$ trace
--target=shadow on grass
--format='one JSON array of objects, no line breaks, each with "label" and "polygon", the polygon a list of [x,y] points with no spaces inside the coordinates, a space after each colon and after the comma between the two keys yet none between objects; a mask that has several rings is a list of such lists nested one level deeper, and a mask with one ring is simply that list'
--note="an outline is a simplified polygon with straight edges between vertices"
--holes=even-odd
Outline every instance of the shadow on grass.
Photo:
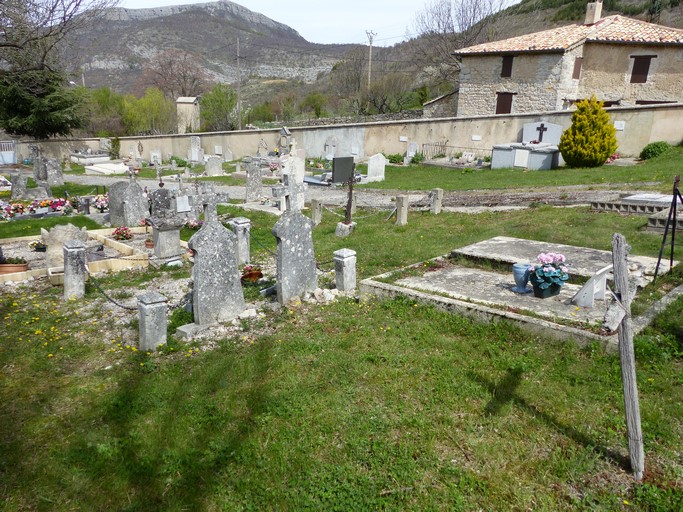
[{"label": "shadow on grass", "polygon": [[[96,486],[92,486],[86,502],[102,511],[114,506],[118,510],[203,510],[229,467],[239,465],[241,448],[251,437],[256,426],[254,419],[267,409],[269,403],[266,373],[270,365],[270,344],[264,343],[254,347],[253,365],[238,378],[232,378],[231,372],[235,362],[235,358],[214,352],[216,360],[203,366],[193,367],[200,377],[189,379],[179,373],[175,381],[163,380],[162,387],[171,382],[174,389],[167,389],[155,395],[164,401],[162,413],[149,415],[150,409],[154,409],[157,398],[149,399],[149,385],[160,387],[160,382],[149,383],[155,375],[132,369],[120,378],[115,396],[109,398],[109,404],[103,408],[102,433],[108,433],[117,448],[116,456],[103,461],[90,445],[80,444],[72,445],[69,456],[74,462],[88,460],[88,464],[80,469],[92,484],[114,474],[113,492],[98,502]],[[228,386],[245,390],[237,398],[231,393],[224,395],[221,390]],[[186,419],[181,427],[175,423],[182,418]]]},{"label": "shadow on grass", "polygon": [[628,458],[611,449],[598,445],[596,441],[577,429],[560,421],[549,414],[541,410],[535,405],[528,403],[526,399],[516,394],[516,390],[521,381],[523,373],[520,369],[510,369],[502,380],[497,384],[475,372],[468,372],[468,377],[489,391],[493,397],[486,407],[484,412],[488,416],[496,416],[504,406],[509,403],[522,409],[543,421],[547,425],[581,445],[592,450],[627,471],[630,470],[630,462]]}]

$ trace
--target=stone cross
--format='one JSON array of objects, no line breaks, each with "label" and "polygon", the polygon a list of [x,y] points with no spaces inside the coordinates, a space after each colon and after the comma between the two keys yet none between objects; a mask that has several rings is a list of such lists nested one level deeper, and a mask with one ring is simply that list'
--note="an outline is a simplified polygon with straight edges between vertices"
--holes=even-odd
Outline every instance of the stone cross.
[{"label": "stone cross", "polygon": [[541,123],[536,129],[539,133],[539,142],[542,142],[543,140],[543,133],[549,129],[546,127],[545,127],[544,123]]}]

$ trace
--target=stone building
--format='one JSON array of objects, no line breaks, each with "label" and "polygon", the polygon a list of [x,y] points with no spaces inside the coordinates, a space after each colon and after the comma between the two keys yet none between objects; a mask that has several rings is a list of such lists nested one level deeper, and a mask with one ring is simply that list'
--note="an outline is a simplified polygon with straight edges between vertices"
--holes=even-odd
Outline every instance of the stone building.
[{"label": "stone building", "polygon": [[554,111],[568,109],[577,101],[594,95],[607,106],[628,106],[683,102],[683,30],[658,25],[618,15],[601,18],[602,2],[588,3],[585,22],[464,48],[454,52],[461,65],[457,116]]},{"label": "stone building", "polygon": [[199,97],[179,97],[176,101],[177,115],[177,130],[179,134],[192,133],[198,132],[200,129],[200,112]]}]

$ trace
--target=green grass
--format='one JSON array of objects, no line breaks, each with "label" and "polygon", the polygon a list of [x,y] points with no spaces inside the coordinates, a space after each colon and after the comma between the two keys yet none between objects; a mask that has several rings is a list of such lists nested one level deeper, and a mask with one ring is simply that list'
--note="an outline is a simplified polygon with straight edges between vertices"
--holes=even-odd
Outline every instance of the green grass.
[{"label": "green grass", "polygon": [[604,186],[617,183],[623,188],[630,186],[645,188],[643,184],[656,182],[654,188],[663,192],[670,192],[674,176],[680,173],[680,160],[683,155],[683,147],[675,147],[672,151],[634,166],[616,166],[612,165],[588,169],[574,169],[564,168],[542,171],[531,171],[523,169],[453,169],[421,165],[410,165],[405,167],[387,166],[385,174],[386,181],[358,186],[362,188],[369,188],[405,190],[430,190],[434,188],[449,190],[505,189],[531,187],[547,187],[577,185],[587,185]]},{"label": "green grass", "polygon": [[[666,511],[683,509],[683,470],[680,463],[683,428],[683,298],[676,301],[634,342],[646,458],[645,482],[636,485],[629,475],[618,356],[537,337],[506,323],[482,324],[403,299],[386,301],[344,299],[335,303],[269,313],[266,318],[241,322],[241,331],[215,339],[214,350],[201,350],[203,340],[185,344],[170,336],[168,346],[154,355],[136,351],[138,321],[135,312],[118,319],[90,282],[83,300],[63,302],[60,289],[38,280],[35,287],[3,288],[0,301],[0,493],[4,510],[96,511],[267,510],[455,510]],[[657,256],[662,236],[644,232],[645,217],[545,206],[528,210],[474,215],[410,213],[408,226],[398,227],[381,212],[358,210],[358,226],[351,236],[340,240],[333,233],[340,218],[326,211],[313,233],[317,259],[329,269],[333,251],[346,246],[357,251],[359,279],[447,253],[454,248],[502,234],[609,250],[613,232],[623,233],[635,254]],[[223,205],[218,214],[252,219],[252,258],[258,262],[272,258],[274,216]],[[98,279],[101,285],[119,298],[130,298],[124,287],[142,291],[157,277],[186,278],[189,268],[122,272]],[[82,216],[0,223],[0,238],[32,234],[47,221],[74,220]],[[176,309],[170,316],[170,330],[188,321],[188,314]],[[257,288],[247,288],[249,300],[257,298]],[[660,280],[672,287],[677,275]]]},{"label": "green grass", "polygon": [[27,236],[33,236],[40,235],[42,227],[48,230],[56,225],[69,223],[79,228],[85,227],[88,229],[102,229],[101,225],[89,218],[82,215],[68,215],[70,216],[48,217],[41,219],[23,219],[6,222],[0,222],[0,239]]},{"label": "green grass", "polygon": [[15,290],[0,299],[0,362],[4,384],[0,390],[0,471],[4,510],[432,510],[675,510],[682,505],[680,454],[683,402],[680,359],[640,361],[639,378],[648,472],[647,485],[636,485],[628,478],[618,357],[534,338],[510,325],[484,325],[403,300],[364,303],[348,300],[307,312],[284,312],[271,319],[275,331],[244,342],[244,337],[220,340],[217,349],[205,353],[179,343],[154,356],[127,349],[125,340],[97,336],[107,319],[84,314],[82,304],[63,303],[51,288],[36,297]]}]

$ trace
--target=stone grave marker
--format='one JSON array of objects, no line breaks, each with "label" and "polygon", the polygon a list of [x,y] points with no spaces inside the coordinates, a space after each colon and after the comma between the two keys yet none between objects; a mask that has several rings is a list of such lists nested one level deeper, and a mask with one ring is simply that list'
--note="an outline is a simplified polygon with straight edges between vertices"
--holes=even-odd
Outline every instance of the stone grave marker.
[{"label": "stone grave marker", "polygon": [[87,231],[85,227],[81,229],[71,224],[53,226],[49,231],[41,227],[41,240],[47,247],[45,255],[48,268],[64,267],[64,243],[68,241],[77,241],[85,243],[88,239]]},{"label": "stone grave marker", "polygon": [[99,152],[109,154],[111,150],[111,139],[107,138],[100,138],[99,141]]},{"label": "stone grave marker", "polygon": [[200,137],[196,136],[190,136],[190,148],[188,154],[188,160],[192,162],[203,162],[204,158],[204,152],[201,146],[201,141]]},{"label": "stone grave marker", "polygon": [[182,252],[180,244],[180,229],[185,221],[185,215],[177,212],[176,199],[173,192],[164,188],[160,188],[149,194],[150,200],[151,213],[149,220],[153,228],[154,253],[157,258],[167,258],[178,257]]},{"label": "stone grave marker", "polygon": [[221,145],[215,145],[214,148],[214,155],[222,157],[223,155],[223,149]]},{"label": "stone grave marker", "polygon": [[292,209],[301,210],[305,207],[305,185],[304,181],[305,173],[305,150],[299,149],[282,158],[283,168],[282,173],[284,185],[287,187],[289,194],[289,204]]},{"label": "stone grave marker", "polygon": [[232,161],[234,160],[234,156],[232,151],[230,148],[226,148],[223,154],[223,160],[227,162]]},{"label": "stone grave marker", "polygon": [[367,182],[373,182],[384,181],[385,177],[385,169],[387,161],[386,157],[382,153],[378,153],[368,158]]},{"label": "stone grave marker", "polygon": [[109,200],[110,222],[112,226],[137,226],[141,220],[149,216],[149,203],[137,181],[120,181],[111,185],[109,189]]},{"label": "stone grave marker", "polygon": [[47,182],[47,167],[46,158],[39,156],[35,156],[33,163],[33,177],[36,182]]},{"label": "stone grave marker", "polygon": [[222,163],[221,157],[216,156],[210,156],[207,161],[205,169],[207,176],[217,176],[223,174]]},{"label": "stone grave marker", "polygon": [[201,229],[190,238],[188,246],[194,253],[194,265],[192,270],[193,286],[193,311],[195,324],[204,325],[233,320],[244,310],[245,305],[237,259],[237,236],[219,222],[216,213],[216,205],[220,202],[227,202],[227,195],[198,195],[194,199],[203,205],[205,221]]},{"label": "stone grave marker", "polygon": [[64,184],[63,174],[62,172],[61,163],[59,159],[47,159],[45,162],[46,179],[48,186],[63,186]]},{"label": "stone grave marker", "polygon": [[150,164],[156,166],[160,166],[162,163],[162,154],[160,150],[152,150],[150,153]]},{"label": "stone grave marker", "polygon": [[11,182],[12,186],[11,191],[11,199],[14,200],[24,199],[28,197],[27,188],[27,177],[20,173],[11,176]]},{"label": "stone grave marker", "polygon": [[284,305],[294,298],[301,297],[308,292],[313,292],[317,287],[316,264],[312,236],[313,222],[296,209],[288,209],[275,224],[272,231],[277,240],[277,255],[276,288],[278,302]]},{"label": "stone grave marker", "polygon": [[246,167],[246,202],[254,202],[259,200],[262,195],[262,175],[259,163],[252,159],[245,159]]}]

